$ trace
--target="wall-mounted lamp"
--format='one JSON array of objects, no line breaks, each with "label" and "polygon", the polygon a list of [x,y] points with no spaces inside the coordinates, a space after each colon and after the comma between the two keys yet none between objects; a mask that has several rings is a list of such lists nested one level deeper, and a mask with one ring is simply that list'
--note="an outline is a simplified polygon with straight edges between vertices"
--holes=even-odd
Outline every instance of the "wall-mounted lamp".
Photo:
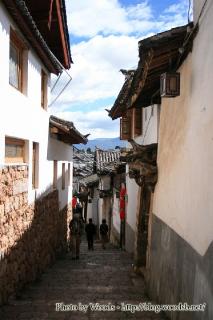
[{"label": "wall-mounted lamp", "polygon": [[166,72],[168,73],[161,74],[160,81],[160,93],[161,97],[175,97],[180,95],[180,73],[174,72]]}]

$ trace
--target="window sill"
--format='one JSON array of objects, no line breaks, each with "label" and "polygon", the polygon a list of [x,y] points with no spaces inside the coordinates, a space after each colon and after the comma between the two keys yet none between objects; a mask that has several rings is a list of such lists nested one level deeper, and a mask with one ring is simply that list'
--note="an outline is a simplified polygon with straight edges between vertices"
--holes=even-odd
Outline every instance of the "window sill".
[{"label": "window sill", "polygon": [[14,162],[15,163],[11,162],[6,162],[2,165],[7,166],[29,166],[29,164],[28,163]]},{"label": "window sill", "polygon": [[27,93],[22,90],[23,89],[17,88],[11,84],[9,83],[10,88],[12,88],[12,90],[15,90],[13,91],[21,94],[21,96],[26,97],[28,97]]}]

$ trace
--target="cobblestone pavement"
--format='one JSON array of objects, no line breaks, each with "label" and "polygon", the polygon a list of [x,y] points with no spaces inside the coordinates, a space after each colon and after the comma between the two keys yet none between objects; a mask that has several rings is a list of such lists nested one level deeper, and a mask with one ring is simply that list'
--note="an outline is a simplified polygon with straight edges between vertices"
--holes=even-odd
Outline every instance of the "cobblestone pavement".
[{"label": "cobblestone pavement", "polygon": [[[70,320],[98,319],[102,320],[109,319],[131,319],[154,320],[161,320],[165,319],[163,315],[148,311],[137,311],[133,313],[121,310],[124,304],[140,305],[138,303],[149,302],[145,292],[144,282],[142,278],[134,273],[132,269],[132,260],[129,254],[109,245],[104,251],[99,243],[95,243],[95,251],[88,251],[87,246],[84,240],[81,245],[81,253],[80,260],[71,260],[70,253],[62,260],[57,261],[47,272],[42,275],[41,281],[33,284],[23,291],[20,298],[16,300],[11,300],[9,304],[0,309],[0,319],[5,320],[40,320],[47,319]],[[83,304],[87,305],[91,303],[86,313],[82,311],[56,311],[56,303],[62,302],[66,305],[79,306]],[[92,305],[96,303],[103,305],[107,305],[111,308],[116,307],[116,311],[92,311]]]}]

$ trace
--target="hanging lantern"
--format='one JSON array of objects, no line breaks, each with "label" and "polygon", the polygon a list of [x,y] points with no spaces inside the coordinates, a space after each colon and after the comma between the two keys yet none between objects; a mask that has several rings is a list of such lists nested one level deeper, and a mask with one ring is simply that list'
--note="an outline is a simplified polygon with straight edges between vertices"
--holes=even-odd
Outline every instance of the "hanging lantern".
[{"label": "hanging lantern", "polygon": [[123,220],[125,219],[125,201],[126,189],[125,187],[121,187],[120,194],[120,219]]},{"label": "hanging lantern", "polygon": [[180,73],[174,72],[172,73],[169,72],[161,74],[160,81],[160,93],[161,97],[175,97],[180,95]]}]

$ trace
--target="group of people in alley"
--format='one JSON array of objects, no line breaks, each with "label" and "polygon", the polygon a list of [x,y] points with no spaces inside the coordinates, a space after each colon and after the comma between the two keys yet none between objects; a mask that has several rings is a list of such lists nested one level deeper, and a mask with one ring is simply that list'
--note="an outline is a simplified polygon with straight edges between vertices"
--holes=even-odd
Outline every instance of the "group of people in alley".
[{"label": "group of people in alley", "polygon": [[[83,220],[82,211],[82,207],[78,202],[73,200],[72,206],[73,212],[73,217],[69,224],[70,236],[70,248],[72,255],[72,259],[79,259],[80,255],[80,249],[81,239],[84,232],[85,231],[87,239],[88,245],[88,250],[94,250],[94,239],[97,234],[97,230],[96,226],[93,222],[92,218],[89,218],[88,224],[87,222]],[[108,226],[106,222],[106,219],[103,219],[101,224],[99,228],[100,236],[103,250],[104,249],[106,249],[106,244],[108,241]]]}]

